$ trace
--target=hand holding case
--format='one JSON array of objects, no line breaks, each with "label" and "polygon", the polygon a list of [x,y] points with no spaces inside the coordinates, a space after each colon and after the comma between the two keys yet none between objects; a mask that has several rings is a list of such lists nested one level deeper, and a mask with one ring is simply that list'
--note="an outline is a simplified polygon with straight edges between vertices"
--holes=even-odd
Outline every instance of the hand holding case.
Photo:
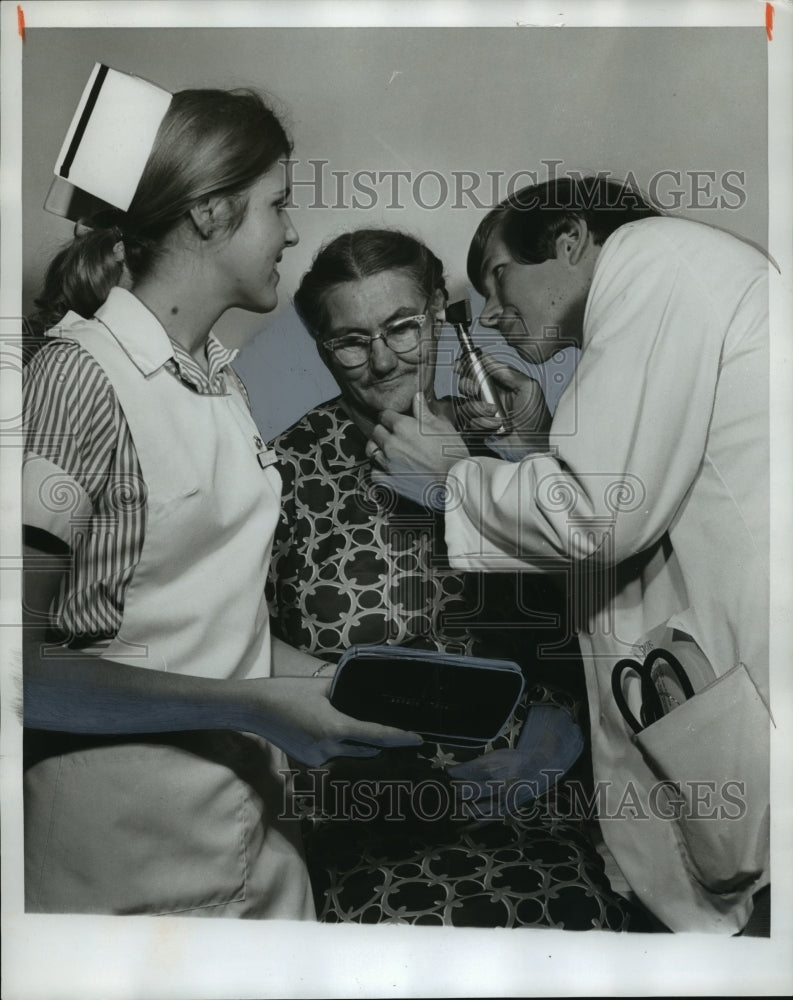
[{"label": "hand holding case", "polygon": [[505,728],[517,705],[526,684],[519,666],[513,661],[472,657],[426,650],[382,646],[354,646],[347,650],[340,661],[330,692],[331,703],[340,711],[353,717],[419,733],[425,739],[461,746],[481,746],[496,738]]}]

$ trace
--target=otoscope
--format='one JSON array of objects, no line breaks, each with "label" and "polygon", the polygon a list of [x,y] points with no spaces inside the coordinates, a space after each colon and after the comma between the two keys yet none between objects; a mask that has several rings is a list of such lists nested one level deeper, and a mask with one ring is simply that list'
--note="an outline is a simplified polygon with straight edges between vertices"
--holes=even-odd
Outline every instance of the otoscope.
[{"label": "otoscope", "polygon": [[482,352],[474,343],[470,334],[470,327],[472,319],[470,301],[466,297],[445,307],[446,321],[453,326],[462,350],[462,355],[466,358],[470,372],[477,386],[480,399],[494,408],[496,417],[501,421],[500,426],[492,433],[501,434],[506,432],[506,418],[496,392],[489,379],[482,360]]}]

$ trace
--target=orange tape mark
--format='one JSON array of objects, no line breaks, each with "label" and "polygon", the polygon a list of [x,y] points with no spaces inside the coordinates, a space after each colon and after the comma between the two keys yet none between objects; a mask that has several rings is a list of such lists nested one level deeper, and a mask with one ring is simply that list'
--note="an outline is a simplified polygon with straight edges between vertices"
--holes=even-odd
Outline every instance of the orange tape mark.
[{"label": "orange tape mark", "polygon": [[772,41],[773,33],[774,12],[773,3],[767,2],[765,6],[765,22],[767,37],[769,42]]},{"label": "orange tape mark", "polygon": [[21,5],[17,5],[17,11],[18,33],[22,41],[25,42],[25,19],[24,12]]}]

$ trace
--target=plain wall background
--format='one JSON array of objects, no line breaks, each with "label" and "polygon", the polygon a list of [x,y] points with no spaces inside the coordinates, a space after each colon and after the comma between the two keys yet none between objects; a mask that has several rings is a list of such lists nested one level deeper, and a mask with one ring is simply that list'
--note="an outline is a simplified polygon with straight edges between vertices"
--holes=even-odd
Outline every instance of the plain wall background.
[{"label": "plain wall background", "polygon": [[[290,296],[321,242],[347,228],[383,225],[403,227],[422,237],[445,262],[452,296],[466,290],[464,267],[469,240],[485,208],[453,208],[453,171],[503,171],[505,178],[525,169],[547,174],[541,161],[560,160],[559,171],[631,173],[645,190],[661,170],[681,171],[686,192],[678,212],[724,228],[765,246],[767,227],[766,37],[763,28],[516,28],[29,29],[24,52],[23,129],[24,311],[29,311],[48,259],[71,234],[71,224],[41,211],[63,136],[95,60],[147,78],[172,91],[194,86],[253,86],[268,93],[294,133],[297,180],[313,178],[310,160],[324,160],[325,202],[335,201],[333,171],[437,171],[450,183],[450,195],[438,209],[423,208],[413,200],[410,184],[401,187],[403,208],[389,208],[389,183],[376,184],[378,199],[374,208],[312,208],[313,189],[297,185],[293,218],[302,239],[282,260],[279,310],[265,317],[234,310],[224,317],[217,331],[229,345],[245,345],[237,365],[247,384],[262,432],[268,438],[337,390],[290,307]],[[732,205],[737,201],[718,181],[726,171],[740,171],[745,199],[740,208],[696,208],[687,171],[715,171],[717,183],[698,197],[704,204],[724,194]],[[419,190],[425,204],[439,199],[440,186],[429,177]],[[667,178],[659,189],[665,197],[677,186]],[[480,199],[489,202],[490,182],[477,189]]]}]

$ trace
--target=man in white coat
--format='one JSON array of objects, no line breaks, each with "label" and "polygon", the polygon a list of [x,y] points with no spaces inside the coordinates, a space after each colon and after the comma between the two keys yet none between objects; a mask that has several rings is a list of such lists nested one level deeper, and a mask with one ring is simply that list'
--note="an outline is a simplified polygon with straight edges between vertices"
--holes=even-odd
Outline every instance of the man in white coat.
[{"label": "man in white coat", "polygon": [[[570,341],[583,350],[576,374],[546,428],[536,382],[504,366],[490,364],[511,421],[499,451],[513,461],[468,457],[460,438],[417,402],[414,417],[385,412],[369,446],[372,459],[392,474],[446,477],[446,538],[453,565],[475,570],[566,571],[571,615],[584,656],[590,707],[593,764],[601,830],[615,875],[670,929],[737,933],[747,924],[755,894],[768,885],[768,592],[769,570],[768,261],[760,252],[722,231],[686,220],[661,216],[630,191],[604,179],[558,180],[525,189],[495,208],[480,224],[469,254],[469,278],[487,299],[480,322],[495,327],[527,360],[543,362]],[[639,703],[655,696],[638,682],[644,656],[655,647],[672,645],[697,694],[661,716],[640,718]],[[471,406],[479,428],[493,426],[487,406]],[[637,664],[614,684],[614,666],[625,657]]]}]

